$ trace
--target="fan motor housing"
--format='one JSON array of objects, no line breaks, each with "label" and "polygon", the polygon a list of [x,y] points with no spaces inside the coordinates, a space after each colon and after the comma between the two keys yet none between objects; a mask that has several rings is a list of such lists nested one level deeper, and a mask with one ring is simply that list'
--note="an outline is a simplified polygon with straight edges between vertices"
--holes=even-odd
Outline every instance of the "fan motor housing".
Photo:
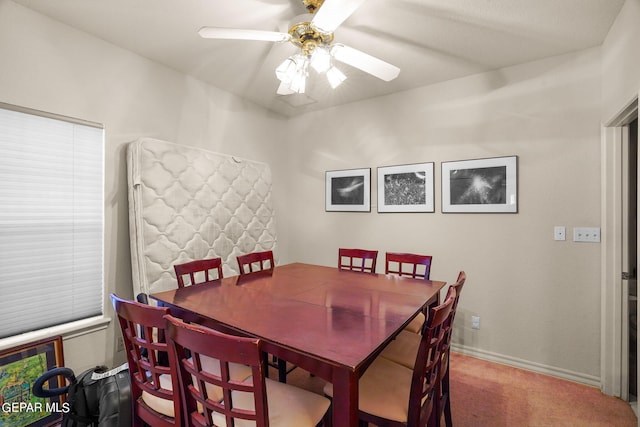
[{"label": "fan motor housing", "polygon": [[313,27],[310,22],[302,22],[292,26],[289,30],[289,33],[291,37],[291,42],[302,49],[305,54],[310,54],[318,45],[328,45],[333,41],[334,33],[322,33]]}]

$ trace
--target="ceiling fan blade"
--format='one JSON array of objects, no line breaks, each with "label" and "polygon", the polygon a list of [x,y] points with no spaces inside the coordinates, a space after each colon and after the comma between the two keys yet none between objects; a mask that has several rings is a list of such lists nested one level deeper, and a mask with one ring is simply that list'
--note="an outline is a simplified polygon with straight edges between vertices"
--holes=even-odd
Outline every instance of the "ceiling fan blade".
[{"label": "ceiling fan blade", "polygon": [[334,58],[339,61],[359,69],[385,81],[390,81],[396,78],[400,72],[400,68],[395,66],[375,57],[353,48],[340,44],[336,44],[331,47],[331,53]]},{"label": "ceiling fan blade", "polygon": [[209,39],[224,39],[247,40],[282,42],[290,40],[290,35],[286,33],[270,31],[239,29],[235,29],[215,27],[203,27],[197,32],[201,37]]},{"label": "ceiling fan blade", "polygon": [[367,0],[325,0],[316,13],[312,21],[313,26],[322,32],[328,33],[332,33],[361,5]]}]

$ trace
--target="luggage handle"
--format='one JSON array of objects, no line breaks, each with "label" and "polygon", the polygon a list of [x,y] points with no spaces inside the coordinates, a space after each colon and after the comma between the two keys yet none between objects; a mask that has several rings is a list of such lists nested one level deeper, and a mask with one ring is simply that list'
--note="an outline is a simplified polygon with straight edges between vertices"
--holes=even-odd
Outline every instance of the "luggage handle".
[{"label": "luggage handle", "polygon": [[62,376],[68,379],[72,383],[76,383],[76,378],[72,369],[64,367],[57,367],[59,368],[54,368],[46,372],[35,381],[33,385],[33,394],[38,397],[47,398],[58,396],[67,393],[70,385],[51,389],[47,389],[43,388],[44,383],[57,376]]}]

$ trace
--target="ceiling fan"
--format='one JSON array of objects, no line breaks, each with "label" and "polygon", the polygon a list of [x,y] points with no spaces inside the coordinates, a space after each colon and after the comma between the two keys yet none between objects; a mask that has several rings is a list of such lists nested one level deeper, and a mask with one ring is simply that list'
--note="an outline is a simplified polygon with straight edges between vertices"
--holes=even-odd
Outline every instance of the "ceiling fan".
[{"label": "ceiling fan", "polygon": [[284,95],[305,92],[306,79],[310,65],[317,73],[325,73],[330,84],[334,89],[347,78],[333,63],[334,59],[363,71],[385,81],[391,81],[399,75],[399,68],[380,59],[358,50],[338,43],[333,43],[334,32],[355,10],[367,0],[301,0],[310,15],[311,20],[303,20],[292,25],[287,33],[270,31],[213,27],[203,27],[198,32],[201,37],[211,39],[253,40],[279,42],[290,42],[300,48],[300,52],[285,59],[275,70],[276,76],[281,81],[277,94]]}]

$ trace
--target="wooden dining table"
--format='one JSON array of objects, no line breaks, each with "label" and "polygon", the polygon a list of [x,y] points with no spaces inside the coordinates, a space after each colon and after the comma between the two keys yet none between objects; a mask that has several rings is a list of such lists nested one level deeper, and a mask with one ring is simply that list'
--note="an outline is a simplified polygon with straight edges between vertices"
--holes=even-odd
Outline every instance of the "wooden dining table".
[{"label": "wooden dining table", "polygon": [[266,352],[292,363],[333,384],[333,426],[358,426],[358,380],[378,354],[425,306],[439,299],[439,292],[446,283],[441,281],[421,280],[391,275],[352,272],[330,267],[299,263],[291,263],[263,272],[225,278],[205,284],[200,284],[153,294],[149,296],[185,319],[234,333],[261,338]]}]

